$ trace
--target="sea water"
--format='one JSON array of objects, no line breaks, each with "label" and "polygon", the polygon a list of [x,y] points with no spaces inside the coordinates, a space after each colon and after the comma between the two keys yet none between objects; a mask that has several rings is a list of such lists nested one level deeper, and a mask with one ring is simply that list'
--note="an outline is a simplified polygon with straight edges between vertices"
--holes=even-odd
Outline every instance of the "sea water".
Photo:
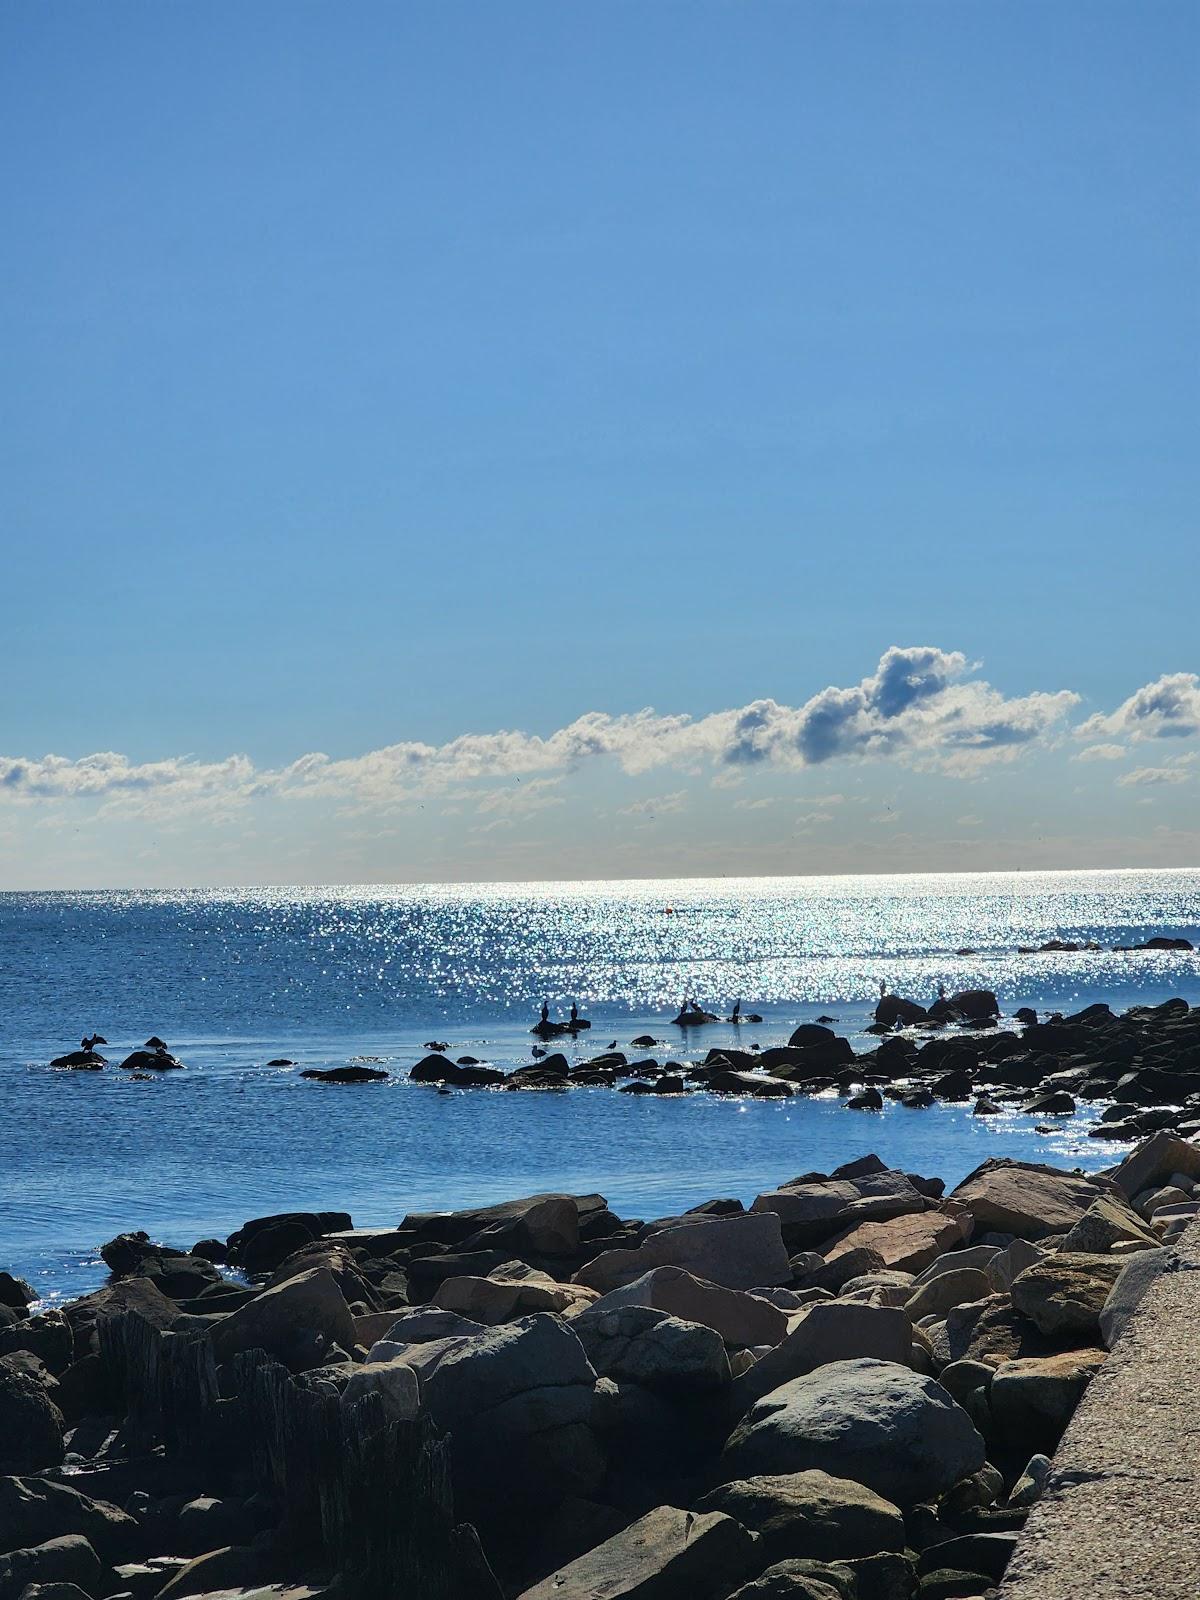
[{"label": "sea water", "polygon": [[[832,1096],[763,1101],[712,1096],[636,1097],[601,1088],[519,1093],[465,1089],[447,1095],[405,1078],[430,1041],[506,1068],[531,1061],[531,1028],[544,998],[558,1017],[575,1001],[594,1026],[563,1049],[573,1064],[609,1045],[675,1062],[701,1059],[711,1046],[784,1043],[795,1024],[828,1014],[860,1050],[880,985],[928,1003],[938,988],[990,987],[1009,1013],[1021,1004],[1069,1012],[1100,999],[1118,1008],[1180,996],[1200,1003],[1200,954],[1113,954],[1111,947],[1166,933],[1200,943],[1200,871],[1089,872],[124,892],[0,894],[0,1265],[29,1278],[48,1301],[82,1292],[104,1280],[95,1246],[127,1227],[182,1246],[274,1209],[349,1209],[357,1225],[394,1224],[408,1210],[454,1207],[548,1189],[602,1192],[621,1215],[655,1218],[722,1194],[748,1200],[768,1185],[875,1150],[887,1163],[955,1182],[990,1154],[1099,1168],[1122,1150],[1086,1135],[1101,1108],[1084,1108],[1043,1134],[1032,1116],[971,1117],[969,1105],[853,1113]],[[115,1064],[153,1033],[165,1039],[187,1070],[134,1079]],[[338,1087],[302,1079],[299,1070],[365,1058],[390,1072],[387,1082]],[[764,1021],[682,1031],[670,1022],[685,996],[726,1017],[737,999]],[[47,1064],[95,1029],[108,1040],[104,1072],[51,1071]],[[1101,952],[1017,955],[1051,938],[1103,945]],[[643,1032],[661,1041],[650,1051],[629,1049]]]}]

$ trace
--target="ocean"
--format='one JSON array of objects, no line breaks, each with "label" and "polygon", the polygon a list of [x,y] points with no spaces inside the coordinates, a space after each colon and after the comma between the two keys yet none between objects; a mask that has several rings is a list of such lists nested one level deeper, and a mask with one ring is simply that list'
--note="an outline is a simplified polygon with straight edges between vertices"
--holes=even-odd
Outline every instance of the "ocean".
[{"label": "ocean", "polygon": [[[49,1303],[104,1281],[97,1245],[132,1227],[175,1245],[229,1232],[250,1216],[287,1209],[349,1209],[358,1225],[393,1224],[408,1210],[448,1208],[549,1189],[602,1192],[620,1214],[655,1218],[722,1194],[745,1199],[776,1182],[874,1150],[890,1164],[955,1182],[990,1154],[1098,1168],[1119,1158],[1121,1147],[1086,1137],[1101,1108],[1085,1108],[1045,1135],[1017,1111],[981,1120],[959,1105],[856,1114],[830,1096],[758,1102],[710,1096],[636,1097],[601,1088],[515,1093],[468,1089],[445,1095],[405,1079],[430,1040],[506,1068],[528,1062],[541,1001],[562,1017],[573,1000],[594,1026],[565,1050],[572,1062],[650,1032],[657,1060],[700,1060],[711,1046],[783,1043],[796,1024],[827,1013],[860,1049],[880,985],[928,1003],[938,988],[991,987],[1009,1013],[1019,1005],[1069,1012],[1101,999],[1116,1008],[1178,996],[1200,1003],[1200,953],[1111,954],[1111,947],[1166,933],[1200,942],[1200,871],[1192,870],[0,894],[0,1265],[29,1279]],[[300,1069],[366,1058],[394,1074],[386,1083],[334,1087],[300,1078]],[[685,995],[726,1016],[737,999],[763,1023],[707,1026],[684,1037],[669,1022]],[[187,1064],[143,1082],[115,1065],[153,1033]],[[95,1029],[108,1040],[104,1072],[52,1071],[47,1064]],[[1049,939],[1100,943],[1102,952],[1016,954]]]}]

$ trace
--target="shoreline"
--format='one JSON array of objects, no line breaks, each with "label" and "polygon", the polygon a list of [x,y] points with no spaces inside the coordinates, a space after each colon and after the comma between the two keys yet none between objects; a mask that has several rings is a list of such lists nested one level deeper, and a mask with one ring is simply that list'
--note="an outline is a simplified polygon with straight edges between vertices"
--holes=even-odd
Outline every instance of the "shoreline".
[{"label": "shoreline", "polygon": [[[274,1214],[184,1250],[125,1233],[103,1247],[113,1277],[106,1288],[37,1316],[12,1303],[0,1336],[0,1405],[11,1422],[0,1468],[26,1485],[1,1529],[28,1582],[66,1559],[88,1595],[187,1596],[265,1584],[291,1585],[295,1598],[584,1600],[604,1572],[655,1582],[663,1595],[718,1600],[786,1592],[761,1586],[803,1578],[809,1600],[987,1593],[1052,1475],[1048,1459],[1136,1304],[1200,1209],[1200,1145],[1160,1130],[1105,1175],[990,1160],[949,1193],[940,1179],[892,1170],[871,1155],[764,1189],[749,1208],[720,1196],[679,1217],[634,1222],[614,1214],[601,1195],[544,1194],[464,1211],[409,1214],[389,1228],[355,1228],[348,1212]],[[382,1502],[372,1499],[366,1441],[370,1460],[393,1474]],[[925,1581],[953,1569],[958,1588]],[[20,1301],[21,1287],[4,1279],[5,1301]]]}]

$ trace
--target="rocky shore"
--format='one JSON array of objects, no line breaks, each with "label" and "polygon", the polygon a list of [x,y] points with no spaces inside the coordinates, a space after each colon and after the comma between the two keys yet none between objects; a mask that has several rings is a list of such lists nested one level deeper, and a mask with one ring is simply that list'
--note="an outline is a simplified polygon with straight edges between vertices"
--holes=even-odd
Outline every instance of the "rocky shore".
[{"label": "rocky shore", "polygon": [[43,1312],[20,1279],[0,1278],[0,1600],[171,1600],[185,1596],[374,1600],[944,1600],[993,1593],[1077,1402],[1200,1205],[1200,1146],[1163,1129],[1098,1177],[1008,1161],[987,1161],[949,1194],[939,1179],[889,1170],[874,1156],[768,1187],[751,1205],[718,1197],[682,1216],[640,1222],[615,1216],[601,1195],[543,1194],[467,1211],[406,1215],[390,1228],[356,1229],[345,1212],[266,1216],[184,1250],[125,1233],[102,1247],[111,1282],[88,1297]]}]

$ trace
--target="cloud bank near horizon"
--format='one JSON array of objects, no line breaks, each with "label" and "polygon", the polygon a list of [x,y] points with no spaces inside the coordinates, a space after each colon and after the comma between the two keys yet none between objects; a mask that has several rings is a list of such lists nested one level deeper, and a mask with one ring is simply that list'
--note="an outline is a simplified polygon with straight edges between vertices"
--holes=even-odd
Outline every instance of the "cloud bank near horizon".
[{"label": "cloud bank near horizon", "polygon": [[[345,759],[313,751],[280,768],[261,768],[241,753],[210,763],[182,755],[141,763],[113,751],[80,756],[0,756],[0,796],[17,803],[98,801],[103,809],[162,808],[223,811],[261,797],[331,799],[352,809],[386,809],[426,795],[453,796],[461,786],[520,781],[525,790],[467,788],[460,796],[498,817],[560,804],[553,789],[562,778],[597,762],[609,762],[631,777],[667,768],[695,775],[709,768],[722,786],[755,769],[802,770],[840,763],[888,762],[965,778],[1071,735],[1082,740],[1103,740],[1080,751],[1075,760],[1118,760],[1147,741],[1200,737],[1200,676],[1171,673],[1141,687],[1111,713],[1093,714],[1072,728],[1067,722],[1082,696],[1069,688],[1008,697],[984,679],[962,653],[929,646],[892,646],[859,684],[823,688],[795,707],[768,698],[698,717],[644,710],[624,715],[593,711],[545,736],[514,730],[463,734],[441,745],[406,740]],[[1177,759],[1161,769],[1144,768],[1114,781],[1124,785],[1185,782],[1189,775]]]}]

